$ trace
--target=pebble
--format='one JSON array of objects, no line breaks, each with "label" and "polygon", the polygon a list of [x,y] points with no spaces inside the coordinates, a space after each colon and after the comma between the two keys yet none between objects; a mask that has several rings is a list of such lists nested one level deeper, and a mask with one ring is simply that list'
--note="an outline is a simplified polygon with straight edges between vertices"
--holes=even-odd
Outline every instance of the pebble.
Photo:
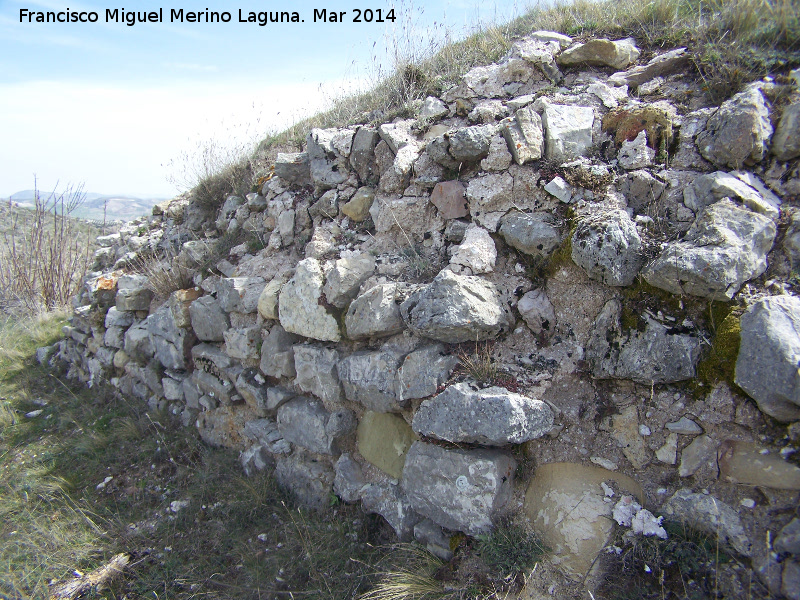
[{"label": "pebble", "polygon": [[750,509],[754,508],[756,503],[753,499],[749,498],[744,498],[740,501],[740,505],[746,508]]}]

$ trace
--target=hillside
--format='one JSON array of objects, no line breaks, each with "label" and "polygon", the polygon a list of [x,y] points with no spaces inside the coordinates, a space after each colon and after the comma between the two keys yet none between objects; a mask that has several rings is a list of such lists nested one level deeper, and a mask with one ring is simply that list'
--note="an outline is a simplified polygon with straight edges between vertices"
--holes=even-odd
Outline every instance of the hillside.
[{"label": "hillside", "polygon": [[[373,89],[262,143],[259,150],[103,238],[62,339],[37,351],[38,362],[109,396],[99,401],[114,414],[85,437],[97,476],[75,486],[80,500],[126,511],[98,557],[81,559],[92,570],[121,552],[135,565],[112,585],[112,595],[160,593],[177,597],[448,598],[798,598],[799,585],[800,402],[797,363],[800,345],[800,23],[792,2],[659,2],[580,3],[533,12],[502,28],[484,31],[406,66]],[[59,406],[46,407],[39,426],[59,415]],[[82,402],[59,401],[73,416]],[[116,437],[129,451],[113,453]],[[72,451],[59,454],[60,472]]]},{"label": "hillside", "polygon": [[[81,205],[73,211],[72,217],[100,222],[127,221],[148,214],[154,205],[166,199],[164,198],[141,198],[125,195],[107,195],[90,192],[84,194],[85,198]],[[22,208],[34,208],[36,190],[24,190],[15,193],[6,199],[0,199],[0,202],[11,202]],[[51,201],[50,194],[43,194],[42,199],[46,202]]]}]

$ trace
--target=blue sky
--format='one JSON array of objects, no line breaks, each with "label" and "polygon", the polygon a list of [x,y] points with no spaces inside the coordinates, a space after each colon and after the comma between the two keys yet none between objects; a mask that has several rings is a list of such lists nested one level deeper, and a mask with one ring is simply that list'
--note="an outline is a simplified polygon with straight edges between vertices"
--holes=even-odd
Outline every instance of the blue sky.
[{"label": "blue sky", "polygon": [[[196,150],[212,144],[230,153],[323,107],[333,96],[367,85],[376,78],[376,65],[385,70],[393,63],[386,50],[397,46],[423,48],[446,30],[458,38],[480,22],[503,21],[524,11],[527,3],[462,0],[435,0],[416,5],[409,0],[376,0],[372,3],[339,1],[253,2],[141,1],[131,4],[78,0],[0,0],[0,198],[33,186],[35,175],[41,188],[83,182],[87,191],[170,197],[178,191],[174,182],[189,183],[198,167]],[[47,12],[97,12],[97,23],[20,23],[20,10]],[[238,23],[240,8],[245,16],[250,11],[297,11],[305,23]],[[230,23],[170,23],[170,10],[231,12]],[[161,23],[106,23],[106,9],[131,11],[164,11]],[[395,22],[352,23],[355,8],[381,9],[385,15],[394,7]],[[313,22],[314,8],[347,13],[342,23]]]}]

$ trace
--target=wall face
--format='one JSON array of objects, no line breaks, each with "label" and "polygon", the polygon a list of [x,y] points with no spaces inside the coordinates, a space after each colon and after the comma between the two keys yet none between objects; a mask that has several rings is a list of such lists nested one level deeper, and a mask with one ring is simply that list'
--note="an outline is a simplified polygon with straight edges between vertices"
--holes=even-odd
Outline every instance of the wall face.
[{"label": "wall face", "polygon": [[[795,505],[800,469],[784,459],[797,441],[800,397],[796,358],[800,351],[800,301],[788,279],[796,263],[800,220],[793,206],[800,188],[796,163],[777,163],[769,153],[788,161],[799,132],[791,109],[770,112],[777,85],[758,81],[720,106],[705,106],[698,84],[683,73],[688,59],[680,48],[637,66],[638,50],[631,40],[572,43],[567,37],[540,31],[517,43],[503,62],[471,70],[458,85],[417,105],[418,119],[309,132],[306,152],[278,155],[273,175],[257,193],[221,198],[222,207],[209,214],[187,194],[107,237],[55,359],[68,363],[70,375],[92,384],[102,380],[158,409],[167,409],[210,444],[238,448],[245,472],[268,468],[303,504],[323,509],[334,495],[384,516],[402,540],[417,537],[447,555],[441,532],[486,533],[503,514],[526,514],[575,578],[583,576],[611,533],[612,507],[621,494],[659,512],[723,528],[739,554],[751,557],[770,589],[781,590],[781,566],[759,540],[786,525],[780,511]],[[685,500],[702,489],[727,509],[721,526],[703,502]],[[154,254],[148,276],[131,274],[138,259]],[[779,221],[787,231],[776,245]],[[789,438],[774,434],[789,424]]]}]

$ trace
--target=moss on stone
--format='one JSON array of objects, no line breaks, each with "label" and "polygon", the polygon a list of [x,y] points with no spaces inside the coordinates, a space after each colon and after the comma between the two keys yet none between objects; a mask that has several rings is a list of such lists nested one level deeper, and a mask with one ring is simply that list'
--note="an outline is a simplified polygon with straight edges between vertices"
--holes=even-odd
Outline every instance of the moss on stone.
[{"label": "moss on stone", "polygon": [[740,336],[741,328],[739,315],[729,311],[717,328],[710,348],[707,353],[698,364],[697,371],[697,378],[704,383],[711,384],[724,381],[731,385],[734,385],[735,366],[740,344]]}]

